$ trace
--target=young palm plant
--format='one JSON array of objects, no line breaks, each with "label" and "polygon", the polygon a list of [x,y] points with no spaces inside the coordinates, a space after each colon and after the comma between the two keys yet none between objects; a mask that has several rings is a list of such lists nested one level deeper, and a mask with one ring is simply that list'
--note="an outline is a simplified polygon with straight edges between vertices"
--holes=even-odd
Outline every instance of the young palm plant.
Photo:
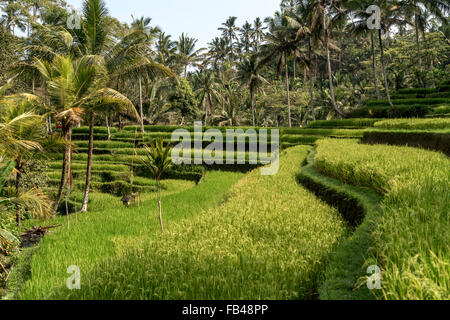
[{"label": "young palm plant", "polygon": [[164,142],[162,138],[160,138],[155,141],[150,142],[150,147],[146,147],[146,151],[147,153],[145,158],[142,158],[142,162],[149,171],[156,181],[158,190],[158,199],[159,217],[161,232],[165,231],[163,227],[162,212],[162,190],[161,179],[164,173],[170,169],[173,164],[170,157],[172,149],[171,145],[164,146]]}]

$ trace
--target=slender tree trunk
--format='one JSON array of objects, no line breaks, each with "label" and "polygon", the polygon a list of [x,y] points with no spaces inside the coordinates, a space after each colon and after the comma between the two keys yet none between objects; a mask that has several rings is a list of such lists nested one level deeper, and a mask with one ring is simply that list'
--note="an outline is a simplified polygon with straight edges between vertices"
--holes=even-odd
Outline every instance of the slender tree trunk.
[{"label": "slender tree trunk", "polygon": [[295,85],[296,75],[296,60],[294,57],[293,62],[293,75],[294,83]]},{"label": "slender tree trunk", "polygon": [[59,204],[61,200],[66,181],[67,161],[69,151],[68,140],[68,136],[69,128],[63,128],[63,135],[65,143],[65,148],[63,156],[61,175],[60,185],[59,186],[57,195],[53,206],[52,213],[53,215],[56,214]]},{"label": "slender tree trunk", "polygon": [[314,79],[314,83],[317,79],[318,73],[319,64],[318,63],[318,57],[316,53],[315,55],[315,64]]},{"label": "slender tree trunk", "polygon": [[376,62],[376,58],[374,41],[374,37],[372,32],[370,32],[371,43],[371,47],[373,60],[373,72],[375,91],[376,89],[377,100],[381,100],[381,96],[378,84],[377,73]]},{"label": "slender tree trunk", "polygon": [[256,120],[255,111],[254,94],[254,89],[252,86],[250,89],[250,94],[252,114],[252,119],[253,127],[256,127]]},{"label": "slender tree trunk", "polygon": [[342,116],[344,115],[342,111],[338,108],[336,101],[334,89],[333,78],[332,73],[331,62],[329,46],[329,40],[328,25],[327,21],[326,12],[325,13],[324,11],[323,16],[324,39],[326,52],[327,59],[328,77],[329,79],[330,93],[333,106],[334,109],[338,115]]},{"label": "slender tree trunk", "polygon": [[[19,159],[16,163],[16,167],[15,168],[16,172],[15,187],[15,193],[16,197],[19,197],[20,193],[20,182],[22,174],[21,172],[22,170],[21,162]],[[16,222],[18,227],[22,226],[21,225],[21,211],[20,207],[17,207],[16,210]]]},{"label": "slender tree trunk", "polygon": [[87,165],[86,176],[85,189],[83,201],[81,210],[81,214],[87,212],[88,208],[89,195],[90,191],[90,187],[92,171],[93,146],[94,144],[94,115],[91,111],[90,118],[89,140],[88,151],[88,156]]},{"label": "slender tree trunk", "polygon": [[416,12],[415,17],[415,34],[417,50],[418,62],[418,66],[420,74],[419,79],[420,82],[423,88],[424,84],[422,77],[422,74],[421,74],[423,70],[422,65],[422,61],[421,48],[420,41],[419,22],[419,18],[417,14]]},{"label": "slender tree trunk", "polygon": [[162,217],[162,195],[161,184],[159,180],[158,181],[159,196],[158,200],[159,214],[159,218],[161,230],[162,233],[164,231]]},{"label": "slender tree trunk", "polygon": [[382,33],[381,29],[378,30],[379,38],[379,43],[381,55],[381,60],[382,68],[384,79],[385,86],[388,102],[392,110],[394,110],[394,107],[391,100],[389,86],[386,69],[385,66],[384,56],[384,52],[382,40]]},{"label": "slender tree trunk", "polygon": [[[309,88],[310,100],[311,112],[313,120],[316,120],[315,116],[314,103],[314,89],[313,84],[314,86],[313,77],[313,73],[312,66],[310,66],[309,71],[309,78],[310,76],[309,83]],[[311,63],[312,59],[312,49],[311,38],[309,38],[308,51],[309,60]]]},{"label": "slender tree trunk", "polygon": [[145,133],[144,124],[143,104],[143,100],[142,83],[142,79],[140,74],[139,77],[139,100],[140,108],[141,126],[141,132],[144,133]]},{"label": "slender tree trunk", "polygon": [[292,127],[291,116],[291,110],[290,97],[289,78],[288,67],[287,58],[287,54],[286,52],[284,53],[285,57],[285,74],[286,90],[287,94],[288,112],[288,123],[289,127]]},{"label": "slender tree trunk", "polygon": [[49,131],[50,134],[53,132],[52,125],[51,115],[48,116]]},{"label": "slender tree trunk", "polygon": [[107,129],[107,140],[110,141],[111,139],[111,133],[110,126],[109,115],[108,115],[105,117]]}]

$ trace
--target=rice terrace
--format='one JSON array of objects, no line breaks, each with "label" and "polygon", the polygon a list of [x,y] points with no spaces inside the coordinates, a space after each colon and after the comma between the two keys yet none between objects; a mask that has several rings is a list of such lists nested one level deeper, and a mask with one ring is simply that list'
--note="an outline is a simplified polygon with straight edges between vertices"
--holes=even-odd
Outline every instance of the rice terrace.
[{"label": "rice terrace", "polygon": [[[168,4],[139,1],[127,6],[106,0],[0,1],[0,300],[106,300],[255,301],[250,306],[221,308],[186,304],[179,315],[265,315],[271,306],[257,301],[368,300],[450,300],[450,3],[438,0],[378,1],[272,0],[223,3],[217,0],[183,1],[171,20],[162,15]],[[197,26],[195,11],[204,2],[214,18],[226,15],[211,26],[209,20]],[[177,21],[183,10],[190,16],[184,25]]]}]

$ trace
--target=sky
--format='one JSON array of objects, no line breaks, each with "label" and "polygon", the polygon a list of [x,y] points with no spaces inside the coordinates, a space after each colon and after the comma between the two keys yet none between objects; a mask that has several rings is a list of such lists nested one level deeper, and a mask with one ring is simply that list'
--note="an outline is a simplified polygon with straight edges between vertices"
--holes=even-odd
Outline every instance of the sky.
[{"label": "sky", "polygon": [[[181,33],[186,33],[191,37],[198,38],[198,47],[207,47],[207,44],[215,37],[221,35],[217,28],[230,16],[234,16],[238,17],[237,25],[242,26],[246,20],[253,22],[256,17],[263,19],[268,16],[272,16],[275,11],[279,9],[280,0],[105,0],[110,15],[118,19],[123,22],[131,22],[131,15],[138,17],[144,16],[152,18],[152,25],[157,25],[167,34],[172,35],[172,39],[176,40]],[[66,0],[68,4],[80,8],[83,0]]]}]

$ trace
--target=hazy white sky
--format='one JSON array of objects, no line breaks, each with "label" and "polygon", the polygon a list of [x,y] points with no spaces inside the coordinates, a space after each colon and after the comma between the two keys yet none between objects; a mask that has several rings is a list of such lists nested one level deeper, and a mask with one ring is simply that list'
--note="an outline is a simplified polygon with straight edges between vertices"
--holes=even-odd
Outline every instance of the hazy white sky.
[{"label": "hazy white sky", "polygon": [[[131,22],[131,15],[138,17],[144,16],[152,18],[152,24],[161,27],[167,34],[171,34],[175,41],[182,32],[186,32],[190,36],[199,39],[198,45],[204,47],[216,36],[221,33],[216,29],[230,16],[234,16],[238,17],[237,25],[241,26],[246,20],[252,21],[257,17],[263,18],[273,15],[274,12],[279,9],[280,0],[105,0],[110,13],[113,16],[124,22]],[[65,0],[71,5],[81,9],[82,0]]]}]

